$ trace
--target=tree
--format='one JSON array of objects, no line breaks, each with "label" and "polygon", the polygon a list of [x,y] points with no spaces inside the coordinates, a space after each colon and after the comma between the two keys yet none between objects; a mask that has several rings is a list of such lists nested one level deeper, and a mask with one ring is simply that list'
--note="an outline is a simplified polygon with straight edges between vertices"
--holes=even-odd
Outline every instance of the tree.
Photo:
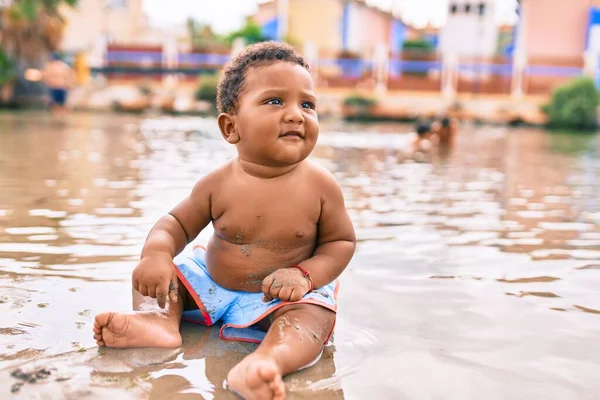
[{"label": "tree", "polygon": [[243,27],[237,31],[231,33],[227,35],[225,39],[227,43],[231,44],[237,38],[243,38],[246,44],[251,44],[269,40],[263,36],[261,27],[249,18]]},{"label": "tree", "polygon": [[0,105],[8,101],[12,94],[12,87],[15,77],[15,69],[13,64],[4,51],[0,47]]},{"label": "tree", "polygon": [[189,37],[191,43],[193,47],[204,47],[214,45],[221,44],[222,42],[219,37],[215,34],[210,26],[197,21],[193,18],[189,18],[186,24]]},{"label": "tree", "polygon": [[36,68],[41,69],[52,51],[57,50],[62,38],[65,22],[59,12],[59,8],[63,5],[75,7],[79,0],[14,0],[7,2],[2,2],[0,6],[0,43],[1,47],[14,64],[16,72],[15,95],[21,98],[15,100],[26,100],[33,95],[41,94],[41,86],[26,81],[23,77],[26,68]]}]

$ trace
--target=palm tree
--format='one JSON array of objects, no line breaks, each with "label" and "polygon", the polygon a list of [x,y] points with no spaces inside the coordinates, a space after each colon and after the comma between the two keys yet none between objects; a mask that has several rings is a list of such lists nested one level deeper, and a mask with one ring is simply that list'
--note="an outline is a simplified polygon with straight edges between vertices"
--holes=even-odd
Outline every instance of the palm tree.
[{"label": "palm tree", "polygon": [[2,2],[0,6],[0,43],[1,47],[14,64],[16,71],[15,87],[13,100],[17,102],[34,102],[39,101],[39,96],[42,92],[41,85],[29,82],[24,79],[24,71],[28,68],[34,68],[41,69],[48,59],[51,52],[57,50],[62,38],[64,26],[64,21],[58,10],[63,4],[74,8],[80,0],[14,0],[10,2]]},{"label": "palm tree", "polygon": [[15,76],[15,71],[14,66],[12,62],[8,57],[4,51],[0,47],[0,105],[8,101],[11,96],[12,98],[12,92],[13,84]]},{"label": "palm tree", "polygon": [[224,47],[226,44],[218,35],[214,33],[210,25],[202,23],[192,18],[188,18],[187,22],[186,22],[189,39],[192,47],[196,49],[209,48],[215,48]]}]

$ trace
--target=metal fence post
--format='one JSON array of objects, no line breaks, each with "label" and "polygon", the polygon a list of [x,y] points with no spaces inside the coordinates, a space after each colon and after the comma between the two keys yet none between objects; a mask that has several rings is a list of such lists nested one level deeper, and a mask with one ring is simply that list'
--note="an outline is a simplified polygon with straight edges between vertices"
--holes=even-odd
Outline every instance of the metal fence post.
[{"label": "metal fence post", "polygon": [[375,89],[376,93],[380,95],[385,94],[387,90],[387,84],[389,72],[389,51],[388,46],[384,43],[379,43],[375,48],[373,61],[373,65],[375,73],[375,78],[376,82]]}]

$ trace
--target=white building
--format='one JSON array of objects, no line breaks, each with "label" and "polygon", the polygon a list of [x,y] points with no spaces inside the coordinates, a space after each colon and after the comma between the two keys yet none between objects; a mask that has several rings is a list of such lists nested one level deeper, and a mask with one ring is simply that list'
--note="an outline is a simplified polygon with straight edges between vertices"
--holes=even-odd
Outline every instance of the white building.
[{"label": "white building", "polygon": [[440,39],[439,48],[442,54],[457,57],[488,57],[492,56],[496,53],[498,30],[495,19],[495,0],[449,0],[447,21],[440,33]]}]

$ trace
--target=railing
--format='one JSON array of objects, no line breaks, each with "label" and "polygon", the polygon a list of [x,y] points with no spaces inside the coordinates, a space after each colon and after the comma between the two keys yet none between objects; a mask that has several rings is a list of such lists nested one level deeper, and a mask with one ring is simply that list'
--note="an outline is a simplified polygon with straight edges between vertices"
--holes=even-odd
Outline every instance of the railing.
[{"label": "railing", "polygon": [[[202,74],[212,74],[221,69],[232,57],[224,52],[192,52],[167,55],[161,47],[110,46],[107,50],[104,67],[92,69],[94,73],[104,74],[110,79],[161,79],[166,75],[173,75],[185,80],[191,80]],[[417,91],[434,92],[442,90],[442,82],[445,64],[435,53],[422,54],[404,53],[391,55],[385,67],[384,82],[386,89],[396,91]],[[490,58],[466,59],[459,60],[454,67],[455,73],[453,80],[454,90],[459,93],[510,94],[514,72],[512,60],[499,56]],[[320,54],[318,59],[313,61],[313,68],[318,86],[332,88],[374,88],[378,74],[376,72],[379,67],[374,60],[355,58],[337,58],[333,52]],[[556,86],[584,73],[582,60],[574,59],[533,59],[524,69],[523,89],[526,94],[547,94]]]}]

